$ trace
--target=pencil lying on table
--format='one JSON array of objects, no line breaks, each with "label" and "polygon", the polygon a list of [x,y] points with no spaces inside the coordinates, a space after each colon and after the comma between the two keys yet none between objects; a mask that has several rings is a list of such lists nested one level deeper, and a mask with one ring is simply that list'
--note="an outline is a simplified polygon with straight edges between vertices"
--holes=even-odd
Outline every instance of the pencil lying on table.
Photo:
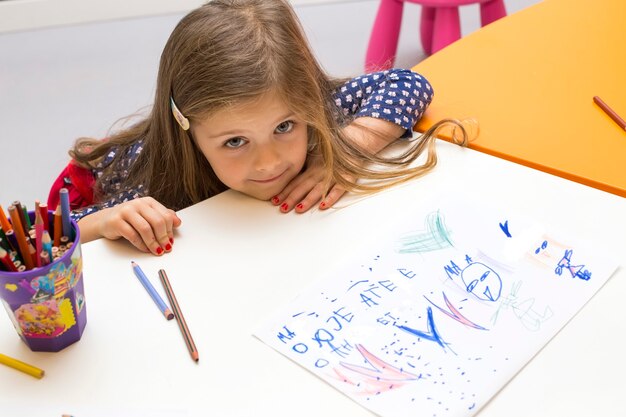
[{"label": "pencil lying on table", "polygon": [[593,100],[611,119],[620,126],[621,129],[626,130],[626,122],[610,107],[598,96],[593,96]]},{"label": "pencil lying on table", "polygon": [[149,280],[141,269],[138,264],[133,261],[131,261],[134,273],[142,284],[153,300],[157,305],[168,321],[174,318],[174,314],[170,310],[152,285]]},{"label": "pencil lying on table", "polygon": [[199,359],[199,355],[198,352],[187,325],[179,306],[166,273],[162,268],[158,273],[172,308],[187,347],[192,358],[196,363]]},{"label": "pencil lying on table", "polygon": [[44,375],[44,371],[41,369],[18,360],[2,354],[0,354],[0,364],[3,364],[12,368],[30,375],[36,378],[41,379]]}]

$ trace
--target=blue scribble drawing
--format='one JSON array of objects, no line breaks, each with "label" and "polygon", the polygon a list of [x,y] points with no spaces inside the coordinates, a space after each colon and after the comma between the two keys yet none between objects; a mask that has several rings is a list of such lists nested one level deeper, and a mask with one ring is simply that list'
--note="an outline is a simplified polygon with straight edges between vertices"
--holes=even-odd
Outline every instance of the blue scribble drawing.
[{"label": "blue scribble drawing", "polygon": [[352,284],[346,291],[346,292],[349,291],[356,286],[360,284],[369,282],[369,280],[361,280]]},{"label": "blue scribble drawing", "polygon": [[570,272],[572,278],[577,277],[583,280],[588,281],[591,277],[592,273],[588,270],[584,269],[585,265],[571,265],[571,258],[574,250],[566,250],[564,256],[559,262],[555,270],[555,274],[561,275],[564,269]]},{"label": "blue scribble drawing", "polygon": [[461,314],[448,299],[445,293],[443,294],[444,301],[450,311],[448,311],[440,307],[425,296],[423,297],[428,301],[440,311],[449,317],[469,327],[481,330],[488,330],[488,329],[473,322]]},{"label": "blue scribble drawing", "polygon": [[502,282],[500,276],[492,269],[483,263],[475,262],[466,254],[466,262],[469,264],[463,269],[450,260],[450,264],[443,267],[449,278],[454,278],[451,276],[460,276],[465,286],[466,291],[472,293],[479,299],[492,302],[498,300],[501,294]]},{"label": "blue scribble drawing", "polygon": [[466,286],[466,290],[470,292],[480,299],[493,302],[500,298],[502,285],[501,278],[497,273],[487,266],[481,263],[476,262],[471,264],[463,270],[461,277]]},{"label": "blue scribble drawing", "polygon": [[413,335],[436,343],[445,349],[447,344],[443,340],[437,330],[434,322],[432,308],[427,306],[427,325],[428,329],[426,332],[411,328],[407,326],[401,325],[394,325],[398,328]]},{"label": "blue scribble drawing", "polygon": [[541,250],[546,249],[548,245],[548,242],[544,240],[540,247],[539,247],[535,250],[535,254],[539,254]]},{"label": "blue scribble drawing", "polygon": [[450,233],[445,224],[443,216],[438,211],[428,214],[425,220],[425,230],[407,233],[399,240],[400,247],[397,252],[404,254],[409,253],[418,253],[434,251],[443,249],[454,246],[450,237]]},{"label": "blue scribble drawing", "polygon": [[511,238],[512,236],[509,231],[508,226],[508,220],[507,220],[503,223],[505,224],[499,223],[499,225],[501,229],[507,237]]},{"label": "blue scribble drawing", "polygon": [[495,325],[501,312],[505,310],[510,309],[518,320],[520,321],[525,328],[531,331],[536,331],[540,330],[542,323],[551,318],[554,314],[552,310],[549,306],[545,306],[543,314],[534,309],[535,303],[535,298],[528,298],[524,300],[519,300],[518,293],[522,285],[522,281],[518,281],[512,285],[510,293],[502,299],[496,311],[491,318],[492,323]]}]

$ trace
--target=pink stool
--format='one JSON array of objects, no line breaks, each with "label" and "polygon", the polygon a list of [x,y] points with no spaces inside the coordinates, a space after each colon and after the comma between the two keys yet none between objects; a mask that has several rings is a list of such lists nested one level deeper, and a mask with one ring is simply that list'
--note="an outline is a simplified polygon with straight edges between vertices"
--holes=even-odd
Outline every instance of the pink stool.
[{"label": "pink stool", "polygon": [[370,38],[366,56],[366,70],[388,69],[392,66],[396,53],[402,17],[404,2],[416,3],[422,5],[420,33],[422,45],[425,53],[429,55],[436,52],[461,37],[460,23],[458,6],[476,3],[480,3],[481,25],[484,26],[507,15],[503,0],[381,0]]}]

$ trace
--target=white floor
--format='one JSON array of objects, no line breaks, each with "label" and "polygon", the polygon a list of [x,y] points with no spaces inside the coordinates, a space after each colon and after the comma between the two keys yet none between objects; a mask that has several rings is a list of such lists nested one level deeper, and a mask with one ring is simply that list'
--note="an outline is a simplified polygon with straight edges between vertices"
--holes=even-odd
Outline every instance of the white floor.
[{"label": "white floor", "polygon": [[[0,202],[5,208],[16,199],[32,208],[36,199],[45,201],[51,184],[68,160],[67,152],[76,138],[82,136],[103,137],[117,120],[149,105],[153,94],[159,55],[168,35],[182,14],[120,20],[0,34],[0,144],[3,172],[0,190]],[[377,0],[340,2],[295,6],[314,50],[323,66],[333,75],[344,76],[362,73],[366,47],[378,4]],[[419,39],[419,5],[406,4],[396,66],[410,68],[424,58]],[[465,35],[479,28],[478,6],[461,7],[462,30]],[[506,0],[507,12],[511,14],[541,0]]]}]

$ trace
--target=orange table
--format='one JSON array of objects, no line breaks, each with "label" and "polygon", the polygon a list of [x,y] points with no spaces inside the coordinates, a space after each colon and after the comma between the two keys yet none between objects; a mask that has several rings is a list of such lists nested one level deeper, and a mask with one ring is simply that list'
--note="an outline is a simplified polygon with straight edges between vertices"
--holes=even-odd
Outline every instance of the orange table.
[{"label": "orange table", "polygon": [[412,68],[425,75],[435,88],[435,99],[416,129],[422,131],[441,118],[476,118],[480,126],[480,135],[469,147],[481,151],[622,196],[626,197],[626,133],[593,102],[593,96],[599,96],[626,119],[626,3],[622,0],[546,0],[493,23],[454,43]]}]

